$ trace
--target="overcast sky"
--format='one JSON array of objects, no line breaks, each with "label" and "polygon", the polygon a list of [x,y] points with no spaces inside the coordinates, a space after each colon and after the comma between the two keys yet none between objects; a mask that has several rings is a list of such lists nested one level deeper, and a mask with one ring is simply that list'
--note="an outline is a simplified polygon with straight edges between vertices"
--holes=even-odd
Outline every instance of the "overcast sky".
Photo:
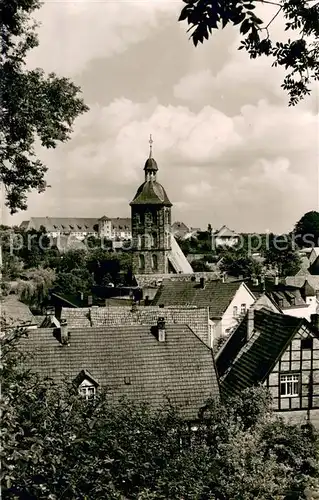
[{"label": "overcast sky", "polygon": [[173,220],[181,220],[190,225],[205,228],[209,222],[214,229],[224,224],[238,231],[287,231],[306,211],[318,209],[318,86],[308,100],[294,108],[287,107],[287,95],[280,88],[282,75],[268,59],[250,60],[247,54],[238,50],[238,34],[234,27],[217,33],[203,46],[194,48],[186,33],[186,25],[176,21],[183,3],[170,0],[117,0],[74,2],[64,1],[46,2],[37,15],[41,21],[40,46],[30,54],[29,63],[71,78],[82,90],[90,111],[76,120],[72,140],[53,151],[41,151],[40,155],[49,168],[47,179],[52,187],[43,194],[30,194],[28,211],[6,218],[6,223],[18,223],[33,216],[130,216],[129,204],[143,178],[143,166],[148,153],[149,133],[153,135],[153,152],[159,167],[158,179],[164,186],[173,205]]}]

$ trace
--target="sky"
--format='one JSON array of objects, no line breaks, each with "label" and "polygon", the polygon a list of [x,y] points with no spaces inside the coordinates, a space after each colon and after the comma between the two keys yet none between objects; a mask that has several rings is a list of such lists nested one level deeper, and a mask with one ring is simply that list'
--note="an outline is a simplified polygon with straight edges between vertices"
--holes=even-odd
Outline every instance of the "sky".
[{"label": "sky", "polygon": [[[216,229],[225,224],[236,231],[287,232],[305,212],[318,209],[318,165],[319,151],[318,86],[314,88],[311,97],[295,107],[288,107],[288,97],[280,87],[283,77],[281,70],[272,67],[268,57],[252,61],[244,51],[237,50],[240,41],[237,28],[232,27],[216,32],[208,42],[195,48],[186,33],[187,25],[176,21],[184,3],[180,1],[151,0],[63,1],[45,2],[36,17],[42,23],[39,31],[40,45],[29,54],[28,65],[69,77],[81,87],[84,99],[91,111],[76,119],[71,141],[50,151],[39,149],[38,154],[48,167],[47,182],[51,187],[43,194],[31,193],[28,200],[28,210],[11,217],[5,211],[3,223],[16,224],[33,216],[125,217],[130,215],[129,203],[144,178],[143,167],[149,151],[149,134],[153,137],[153,154],[159,167],[158,180],[163,184],[172,203],[172,219],[194,227],[206,228],[209,223]],[[279,15],[271,33],[281,36],[282,22]],[[271,18],[273,12],[264,9],[262,16]]]}]

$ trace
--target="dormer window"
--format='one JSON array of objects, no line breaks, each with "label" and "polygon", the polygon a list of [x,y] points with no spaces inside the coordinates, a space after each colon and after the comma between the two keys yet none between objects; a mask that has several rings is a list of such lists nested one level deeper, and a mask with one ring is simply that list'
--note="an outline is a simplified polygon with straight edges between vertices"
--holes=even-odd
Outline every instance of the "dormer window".
[{"label": "dormer window", "polygon": [[94,399],[96,395],[97,391],[98,384],[97,382],[91,375],[87,370],[82,370],[76,378],[74,382],[78,388],[79,394],[88,401]]},{"label": "dormer window", "polygon": [[87,401],[93,399],[95,399],[94,398],[96,394],[96,388],[89,380],[85,379],[80,385],[79,388],[79,392]]}]

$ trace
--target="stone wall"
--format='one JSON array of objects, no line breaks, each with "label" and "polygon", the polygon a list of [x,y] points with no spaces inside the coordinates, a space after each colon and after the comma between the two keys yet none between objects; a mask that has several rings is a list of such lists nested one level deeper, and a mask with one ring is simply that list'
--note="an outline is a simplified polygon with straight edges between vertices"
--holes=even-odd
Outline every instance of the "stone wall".
[{"label": "stone wall", "polygon": [[141,273],[145,274],[168,273],[168,252],[171,248],[170,230],[171,220],[171,211],[169,207],[147,206],[132,206],[132,261],[134,274]]}]

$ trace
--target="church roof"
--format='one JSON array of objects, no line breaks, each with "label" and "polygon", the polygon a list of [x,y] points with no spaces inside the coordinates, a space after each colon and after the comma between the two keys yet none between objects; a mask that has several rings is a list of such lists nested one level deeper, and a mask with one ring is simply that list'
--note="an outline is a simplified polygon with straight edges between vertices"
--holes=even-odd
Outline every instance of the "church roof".
[{"label": "church roof", "polygon": [[130,205],[146,205],[150,204],[154,205],[158,205],[173,206],[168,197],[165,190],[161,184],[154,180],[147,180],[139,187],[135,196]]},{"label": "church roof", "polygon": [[149,157],[146,161],[144,168],[145,171],[158,171],[158,167],[156,162],[153,157]]}]

